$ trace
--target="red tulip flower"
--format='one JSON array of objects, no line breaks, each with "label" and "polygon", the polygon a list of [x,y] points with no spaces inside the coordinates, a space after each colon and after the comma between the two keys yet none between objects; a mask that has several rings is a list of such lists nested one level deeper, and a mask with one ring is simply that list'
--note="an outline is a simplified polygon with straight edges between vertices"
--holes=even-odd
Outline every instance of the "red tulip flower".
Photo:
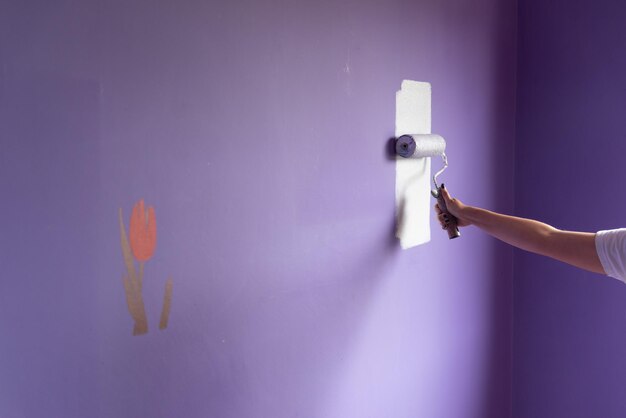
[{"label": "red tulip flower", "polygon": [[135,259],[142,263],[150,259],[154,253],[156,245],[156,221],[155,212],[153,207],[149,207],[145,211],[143,199],[136,203],[131,214],[129,230],[130,246]]}]

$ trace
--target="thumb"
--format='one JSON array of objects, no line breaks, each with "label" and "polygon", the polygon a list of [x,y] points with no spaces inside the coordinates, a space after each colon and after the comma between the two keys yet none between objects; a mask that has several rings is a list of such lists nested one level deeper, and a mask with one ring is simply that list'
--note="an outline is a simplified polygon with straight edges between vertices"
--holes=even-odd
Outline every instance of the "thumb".
[{"label": "thumb", "polygon": [[440,192],[442,195],[446,204],[449,203],[452,199],[447,189],[446,189],[444,184],[442,184],[440,191]]}]

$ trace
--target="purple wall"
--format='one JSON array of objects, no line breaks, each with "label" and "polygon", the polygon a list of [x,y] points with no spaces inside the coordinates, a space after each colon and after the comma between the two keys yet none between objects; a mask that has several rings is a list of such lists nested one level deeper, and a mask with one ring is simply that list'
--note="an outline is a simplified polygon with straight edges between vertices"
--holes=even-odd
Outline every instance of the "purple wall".
[{"label": "purple wall", "polygon": [[[594,231],[625,226],[626,198],[620,190],[626,178],[623,159],[626,152],[624,114],[626,99],[626,25],[626,4],[622,1],[563,1],[521,0],[519,12],[519,69],[516,165],[516,211],[518,215],[536,218],[565,229]],[[514,318],[514,417],[625,417],[626,401],[623,390],[626,383],[626,287],[616,280],[585,272],[548,260],[520,252],[515,255]]]},{"label": "purple wall", "polygon": [[[495,0],[353,1],[133,1],[13,1],[2,4],[0,27],[0,272],[0,415],[4,417],[394,417],[507,417],[511,407],[511,251],[473,229],[452,243],[435,228],[431,244],[402,252],[393,236],[395,164],[385,155],[385,143],[394,131],[395,93],[404,77],[433,83],[433,129],[448,139],[450,166],[444,177],[452,193],[495,210],[512,211],[516,2]],[[154,257],[146,264],[143,295],[151,327],[147,335],[133,337],[124,295],[118,207],[123,209],[126,226],[133,204],[142,198],[157,211],[158,243]],[[161,332],[156,327],[167,275],[172,275],[174,290],[169,328]],[[606,283],[591,291],[616,291]]]}]

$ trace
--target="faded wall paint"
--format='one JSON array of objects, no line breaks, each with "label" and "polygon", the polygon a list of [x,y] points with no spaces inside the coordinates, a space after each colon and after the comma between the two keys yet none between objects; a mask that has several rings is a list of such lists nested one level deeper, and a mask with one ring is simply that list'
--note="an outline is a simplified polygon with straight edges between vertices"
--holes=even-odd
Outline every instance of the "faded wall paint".
[{"label": "faded wall paint", "polygon": [[[394,132],[395,93],[402,79],[428,80],[433,86],[433,130],[446,138],[451,164],[443,179],[452,193],[473,203],[498,210],[512,210],[512,180],[515,5],[513,1],[243,1],[239,2],[51,1],[4,1],[0,15],[0,191],[0,269],[3,285],[0,294],[0,416],[127,417],[504,417],[510,412],[510,250],[472,229],[451,243],[442,231],[427,245],[403,253],[394,237],[394,162],[386,154],[386,143]],[[153,324],[162,305],[166,274],[176,275],[168,329],[133,337],[121,279],[124,269],[120,248],[118,209],[128,212],[141,197],[158,209],[158,250],[145,268],[143,299]]]}]

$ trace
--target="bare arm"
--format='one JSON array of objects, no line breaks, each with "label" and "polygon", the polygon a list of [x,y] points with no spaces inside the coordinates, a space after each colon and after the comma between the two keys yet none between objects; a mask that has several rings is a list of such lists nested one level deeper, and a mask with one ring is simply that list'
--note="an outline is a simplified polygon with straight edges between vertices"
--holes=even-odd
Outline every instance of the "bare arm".
[{"label": "bare arm", "polygon": [[[521,249],[549,257],[595,273],[605,274],[595,247],[595,233],[567,231],[562,231],[544,223],[529,219],[505,215],[479,208],[465,205],[457,199],[451,198],[446,189],[442,189],[443,194],[448,210],[457,217],[459,226],[475,225],[487,233],[502,241]],[[448,222],[437,205],[436,207],[441,225],[445,228]]]}]

